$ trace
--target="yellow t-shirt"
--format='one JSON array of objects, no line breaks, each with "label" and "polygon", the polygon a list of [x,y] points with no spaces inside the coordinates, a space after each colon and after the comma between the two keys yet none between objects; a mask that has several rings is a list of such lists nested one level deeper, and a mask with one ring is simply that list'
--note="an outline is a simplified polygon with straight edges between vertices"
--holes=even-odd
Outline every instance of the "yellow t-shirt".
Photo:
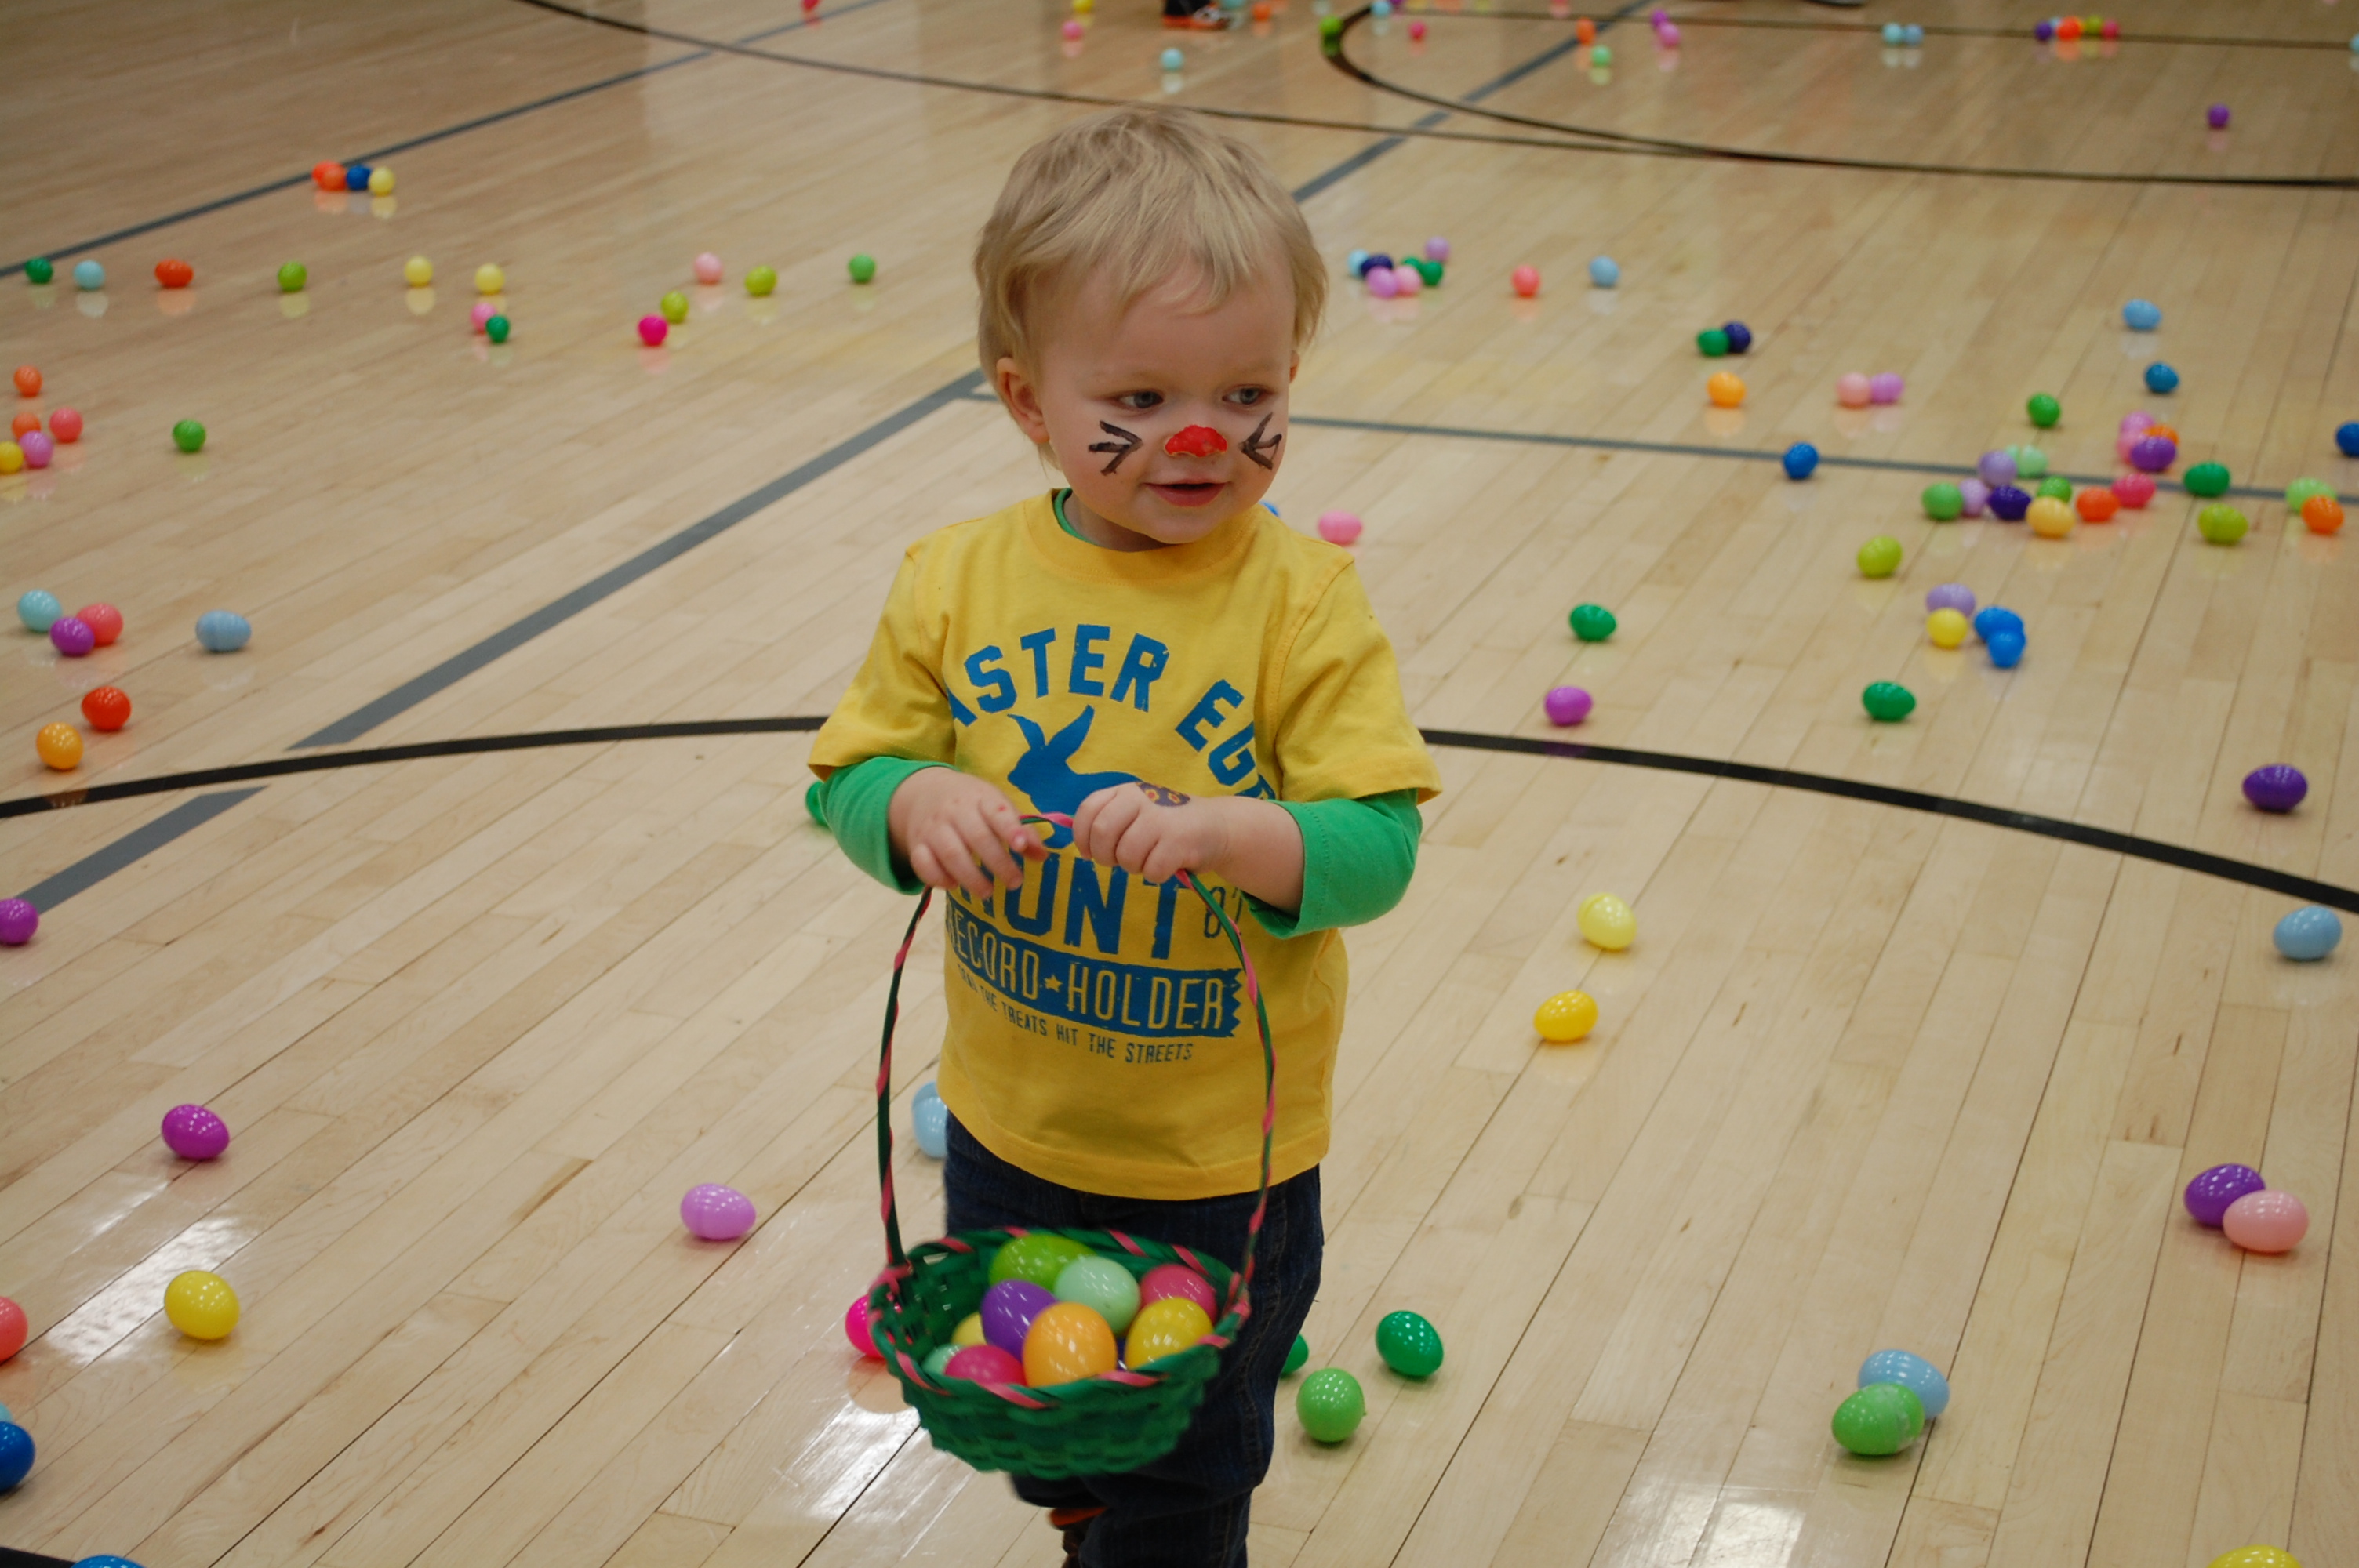
[{"label": "yellow t-shirt", "polygon": [[[947,762],[1001,785],[1027,814],[1072,813],[1093,791],[1137,779],[1180,791],[1312,801],[1440,788],[1438,773],[1405,709],[1394,655],[1344,550],[1299,535],[1257,507],[1194,544],[1139,552],[1113,552],[1064,533],[1046,495],[926,536],[907,552],[864,665],[813,744],[811,765],[821,775],[878,755]],[[1257,1031],[1234,952],[1202,903],[1175,881],[1154,886],[1073,854],[1067,831],[1043,828],[1052,850],[1012,896],[978,901],[954,891],[946,901],[949,1026],[938,1083],[947,1106],[993,1153],[1044,1179],[1100,1195],[1183,1200],[1252,1190],[1258,1177],[1263,1074]],[[1348,982],[1343,941],[1332,929],[1278,940],[1250,919],[1243,893],[1205,879],[1244,936],[1263,986],[1278,1065],[1273,1182],[1307,1171],[1326,1152],[1333,1060]]]}]

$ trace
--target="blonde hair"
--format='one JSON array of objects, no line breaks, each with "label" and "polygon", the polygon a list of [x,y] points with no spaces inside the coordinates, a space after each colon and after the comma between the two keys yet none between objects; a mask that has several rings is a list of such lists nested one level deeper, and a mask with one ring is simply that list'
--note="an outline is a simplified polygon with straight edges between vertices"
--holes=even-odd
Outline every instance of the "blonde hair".
[{"label": "blonde hair", "polygon": [[1274,260],[1290,275],[1294,299],[1294,346],[1299,352],[1314,337],[1326,298],[1326,271],[1301,211],[1258,152],[1185,109],[1127,105],[1080,120],[1032,146],[1017,160],[977,242],[973,265],[981,294],[978,353],[984,373],[993,375],[1002,356],[1037,366],[1038,314],[1063,286],[1093,274],[1109,278],[1125,306],[1183,269],[1200,276],[1213,308],[1253,281]]}]

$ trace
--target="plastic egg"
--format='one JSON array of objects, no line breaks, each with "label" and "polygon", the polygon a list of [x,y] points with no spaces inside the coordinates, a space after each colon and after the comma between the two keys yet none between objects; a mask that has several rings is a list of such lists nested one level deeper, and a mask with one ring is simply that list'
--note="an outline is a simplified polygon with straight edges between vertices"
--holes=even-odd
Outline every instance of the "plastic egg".
[{"label": "plastic egg", "polygon": [[1592,603],[1584,603],[1575,607],[1569,614],[1569,625],[1578,640],[1587,643],[1608,640],[1619,627],[1617,618],[1604,607]]},{"label": "plastic egg", "polygon": [[1613,893],[1601,892],[1588,896],[1577,909],[1577,925],[1583,937],[1596,946],[1608,951],[1620,951],[1627,948],[1635,938],[1636,914],[1628,903]]},{"label": "plastic egg", "polygon": [[1994,604],[1973,613],[1972,623],[1975,635],[1986,641],[2001,632],[2012,632],[2019,634],[2025,630],[2024,623],[2016,611]]},{"label": "plastic egg", "polygon": [[1141,1305],[1139,1281],[1126,1268],[1113,1260],[1093,1255],[1072,1260],[1060,1272],[1052,1292],[1060,1302],[1077,1302],[1094,1310],[1114,1334],[1125,1332]]},{"label": "plastic egg", "polygon": [[2122,311],[2124,324],[2132,330],[2151,331],[2158,327],[2161,318],[2160,308],[2148,300],[2134,298],[2124,305]]},{"label": "plastic egg", "polygon": [[132,711],[132,705],[127,695],[113,686],[102,686],[86,692],[80,705],[83,714],[93,729],[105,732],[118,732],[127,722]]},{"label": "plastic egg", "polygon": [[2263,810],[2272,812],[2288,812],[2299,806],[2307,795],[2307,779],[2299,769],[2288,764],[2271,764],[2255,770],[2246,775],[2242,784],[2243,792],[2250,803]]},{"label": "plastic egg", "polygon": [[1958,487],[1961,503],[1961,515],[1977,519],[1984,514],[1992,491],[1976,477],[1960,481]]},{"label": "plastic egg", "polygon": [[2311,962],[2324,958],[2338,946],[2342,933],[2342,923],[2335,912],[2323,906],[2310,905],[2294,910],[2280,919],[2273,930],[2273,942],[2282,956],[2294,961]]},{"label": "plastic egg", "polygon": [[1079,1381],[1113,1370],[1118,1363],[1114,1333],[1106,1320],[1090,1305],[1076,1301],[1060,1301],[1043,1310],[1034,1320],[1026,1338],[1022,1361],[1027,1385],[1043,1387]]},{"label": "plastic egg", "polygon": [[1364,525],[1362,520],[1355,514],[1346,511],[1332,510],[1320,514],[1316,524],[1317,531],[1321,539],[1341,546],[1350,546],[1361,536]]},{"label": "plastic egg", "polygon": [[2313,535],[2331,535],[2339,531],[2344,520],[2344,509],[2335,496],[2329,494],[2311,495],[2302,503],[2299,513],[2306,526]]},{"label": "plastic egg", "polygon": [[1420,292],[1423,287],[1423,275],[1415,267],[1405,262],[1392,270],[1391,276],[1394,281],[1396,296],[1413,296]]},{"label": "plastic egg", "polygon": [[1723,371],[1715,373],[1708,378],[1706,390],[1709,401],[1716,407],[1732,408],[1741,406],[1746,395],[1746,387],[1742,378],[1730,372]]},{"label": "plastic egg", "polygon": [[1985,638],[1985,648],[1993,665],[2000,668],[2013,668],[2018,665],[2026,649],[2026,639],[2019,631],[2000,631]]},{"label": "plastic egg", "polygon": [[864,1294],[854,1298],[846,1310],[842,1322],[847,1341],[864,1357],[874,1359],[883,1358],[871,1336],[867,1296]]},{"label": "plastic egg", "polygon": [[83,743],[80,733],[70,724],[58,722],[43,726],[36,735],[36,751],[41,762],[55,772],[71,771],[79,765],[83,754]]},{"label": "plastic egg", "polygon": [[660,347],[667,340],[669,325],[661,315],[650,315],[641,318],[636,326],[642,343],[648,347]]},{"label": "plastic egg", "polygon": [[389,196],[395,191],[396,180],[393,171],[386,168],[380,166],[370,169],[366,181],[366,189],[370,195],[379,197]]},{"label": "plastic egg", "polygon": [[2017,469],[2014,454],[2003,449],[1984,451],[1978,461],[1977,471],[1984,483],[1995,488],[2012,484],[2017,476]]},{"label": "plastic egg", "polygon": [[1781,465],[1788,480],[1800,481],[1809,478],[1818,465],[1821,457],[1816,448],[1808,442],[1797,442],[1788,448],[1781,458]]},{"label": "plastic egg", "polygon": [[2049,496],[2041,496],[2032,501],[2027,511],[2027,520],[2032,532],[2042,538],[2060,539],[2070,535],[2077,524],[2077,516],[2073,508],[2063,501]]},{"label": "plastic egg", "polygon": [[1896,373],[1886,372],[1875,374],[1870,380],[1870,400],[1878,405],[1891,405],[1901,400],[1905,388],[1904,379]]},{"label": "plastic egg", "polygon": [[54,455],[54,441],[50,437],[35,428],[19,438],[18,445],[27,467],[36,470],[47,469]]},{"label": "plastic egg", "polygon": [[2203,1227],[2219,1227],[2229,1207],[2241,1197],[2265,1190],[2266,1184],[2258,1172],[2248,1166],[2234,1162],[2212,1166],[2190,1179],[2181,1197],[2189,1215]]},{"label": "plastic egg", "polygon": [[71,444],[78,441],[83,432],[84,425],[83,417],[79,411],[70,406],[60,406],[49,415],[49,432],[58,444]]},{"label": "plastic egg", "polygon": [[74,616],[92,630],[96,646],[112,645],[121,635],[124,626],[124,620],[119,611],[110,604],[96,601],[79,610]]},{"label": "plastic egg", "polygon": [[[2301,1568],[2299,1562],[2290,1553],[2280,1549],[2265,1545],[2253,1545],[2236,1549],[2215,1559],[2209,1564],[2209,1568]],[[2359,38],[2354,38],[2354,51],[2359,51]]]},{"label": "plastic egg", "polygon": [[1393,298],[1399,291],[1399,280],[1394,270],[1387,267],[1371,266],[1364,276],[1369,294],[1377,298]]},{"label": "plastic egg", "polygon": [[220,653],[237,651],[246,645],[251,636],[251,626],[245,617],[226,611],[216,610],[202,613],[196,623],[195,635],[201,645],[210,652]]},{"label": "plastic egg", "polygon": [[414,255],[404,264],[403,274],[406,283],[412,287],[423,287],[430,285],[433,279],[434,270],[431,261],[423,255]]},{"label": "plastic egg", "polygon": [[1168,47],[1161,51],[1158,63],[1161,70],[1168,73],[1180,71],[1185,67],[1184,52],[1176,47]]},{"label": "plastic egg", "polygon": [[1975,610],[1976,599],[1972,589],[1963,584],[1954,582],[1939,585],[1927,593],[1924,602],[1929,612],[1946,610],[1959,611],[1962,615],[1970,617]]},{"label": "plastic egg", "polygon": [[2157,488],[2153,480],[2145,473],[2132,472],[2116,477],[2109,488],[2122,507],[2133,510],[2141,510],[2152,500]]},{"label": "plastic egg", "polygon": [[485,296],[498,296],[505,290],[505,272],[497,264],[485,263],[476,269],[473,279],[478,294]]},{"label": "plastic egg", "polygon": [[1423,1379],[1431,1376],[1443,1363],[1445,1352],[1441,1338],[1432,1323],[1418,1313],[1403,1310],[1388,1314],[1379,1324],[1375,1336],[1379,1354],[1388,1368],[1406,1378]]},{"label": "plastic egg", "polygon": [[1875,536],[1862,546],[1855,556],[1857,567],[1863,576],[1872,579],[1882,579],[1891,577],[1902,562],[1903,549],[1898,541],[1889,536]]},{"label": "plastic egg", "polygon": [[72,274],[77,288],[85,292],[96,291],[104,287],[105,273],[103,265],[94,259],[85,259],[76,264]]},{"label": "plastic egg", "polygon": [[710,286],[721,283],[723,274],[722,260],[717,254],[708,252],[697,254],[692,264],[693,276],[698,283]]},{"label": "plastic egg", "polygon": [[[28,901],[15,898],[0,899],[0,946],[19,946],[28,943],[38,932],[39,918],[38,908]],[[6,1359],[11,1351],[0,1350],[0,1360]],[[5,1319],[5,1313],[0,1313],[0,1319]]]},{"label": "plastic egg", "polygon": [[1166,1263],[1150,1270],[1140,1279],[1139,1296],[1142,1308],[1162,1300],[1180,1299],[1193,1302],[1209,1318],[1217,1312],[1216,1296],[1211,1282],[1198,1271],[1179,1263]]},{"label": "plastic egg", "polygon": [[679,1213],[683,1224],[691,1234],[703,1240],[734,1241],[751,1231],[758,1218],[755,1205],[743,1192],[722,1184],[701,1184],[689,1189],[680,1201]]},{"label": "plastic egg", "polygon": [[1908,1389],[1918,1397],[1926,1420],[1937,1419],[1946,1409],[1951,1392],[1945,1377],[1926,1359],[1905,1350],[1888,1349],[1872,1354],[1860,1367],[1856,1384],[1863,1389],[1879,1384],[1893,1384]]},{"label": "plastic egg", "polygon": [[1955,609],[1940,609],[1929,614],[1927,622],[1927,636],[1936,646],[1945,649],[1954,649],[1962,645],[1971,628],[1967,615]]},{"label": "plastic egg", "polygon": [[1212,1318],[1193,1301],[1175,1295],[1143,1304],[1130,1325],[1125,1340],[1125,1364],[1135,1369],[1161,1357],[1187,1351],[1212,1331]]},{"label": "plastic egg", "polygon": [[1081,1242],[1049,1232],[1033,1232],[1009,1239],[993,1257],[986,1275],[991,1285],[1012,1280],[1027,1281],[1046,1290],[1050,1289],[1064,1268],[1073,1260],[1092,1255],[1089,1249]]},{"label": "plastic egg", "polygon": [[947,1376],[978,1382],[1021,1385],[1024,1381],[1024,1367],[1019,1358],[994,1345],[985,1344],[960,1348],[950,1358],[945,1368]]},{"label": "plastic egg", "polygon": [[0,1495],[11,1491],[29,1475],[36,1462],[36,1444],[29,1434],[12,1422],[0,1421]]},{"label": "plastic egg", "polygon": [[1855,408],[1869,406],[1873,390],[1870,377],[1861,373],[1848,373],[1839,377],[1836,388],[1837,400],[1843,406]]},{"label": "plastic egg", "polygon": [[205,1271],[188,1271],[175,1277],[167,1287],[164,1303],[167,1317],[181,1333],[196,1339],[211,1341],[225,1338],[234,1328],[240,1314],[240,1303],[233,1288],[218,1275]]},{"label": "plastic egg", "polygon": [[2225,503],[2214,503],[2201,507],[2197,517],[2199,533],[2208,543],[2231,546],[2240,542],[2249,531],[2249,521],[2240,510]]},{"label": "plastic egg", "polygon": [[2222,1220],[2222,1228],[2229,1241],[2248,1251],[2268,1254],[2284,1253],[2299,1244],[2306,1234],[2310,1218],[2305,1206],[2293,1195],[2280,1191],[2267,1190],[2246,1194],[2229,1206]]},{"label": "plastic egg", "polygon": [[748,295],[756,297],[767,297],[775,290],[777,276],[775,269],[767,265],[758,265],[748,270],[745,276],[744,284]]},{"label": "plastic egg", "polygon": [[1056,1300],[1049,1290],[1027,1279],[1008,1279],[992,1285],[985,1292],[981,1310],[982,1324],[986,1342],[1013,1356],[1019,1356],[1033,1320]]},{"label": "plastic egg", "polygon": [[26,591],[18,600],[16,609],[21,622],[30,633],[44,633],[64,613],[61,602],[51,593],[38,589]]},{"label": "plastic egg", "polygon": [[1916,1441],[1923,1431],[1926,1415],[1921,1400],[1912,1390],[1897,1383],[1882,1382],[1862,1388],[1841,1403],[1832,1421],[1833,1435],[1847,1451],[1864,1456],[1884,1456],[1897,1453]]},{"label": "plastic egg", "polygon": [[1591,694],[1578,687],[1565,686],[1549,689],[1544,700],[1544,708],[1550,723],[1562,727],[1581,724],[1592,711],[1593,703]]},{"label": "plastic egg", "polygon": [[1617,287],[1621,274],[1617,264],[1611,258],[1602,255],[1593,259],[1588,265],[1588,274],[1593,287],[1608,289]]},{"label": "plastic egg", "polygon": [[219,1116],[202,1105],[184,1104],[171,1108],[163,1117],[160,1129],[162,1140],[176,1156],[191,1161],[212,1161],[226,1151],[232,1140],[230,1130]]},{"label": "plastic egg", "polygon": [[986,1344],[981,1315],[978,1312],[969,1314],[953,1326],[951,1343],[955,1346],[963,1347]]},{"label": "plastic egg", "polygon": [[1599,1011],[1593,998],[1580,990],[1569,990],[1553,996],[1540,1005],[1534,1017],[1534,1026],[1544,1041],[1553,1044],[1577,1042],[1590,1033],[1598,1021]]},{"label": "plastic egg", "polygon": [[935,1087],[929,1083],[922,1089],[913,1104],[912,1119],[916,1140],[921,1152],[929,1157],[938,1160],[946,1158],[949,1115],[946,1106],[937,1092],[929,1095],[925,1092]]},{"label": "plastic egg", "polygon": [[1349,1440],[1365,1415],[1364,1393],[1356,1379],[1346,1369],[1330,1367],[1309,1375],[1299,1387],[1296,1400],[1298,1418],[1306,1433],[1320,1443],[1335,1444]]},{"label": "plastic egg", "polygon": [[1881,681],[1871,684],[1864,689],[1862,698],[1863,706],[1872,719],[1879,722],[1897,722],[1907,718],[1916,705],[1915,697],[1906,687],[1893,682]]}]

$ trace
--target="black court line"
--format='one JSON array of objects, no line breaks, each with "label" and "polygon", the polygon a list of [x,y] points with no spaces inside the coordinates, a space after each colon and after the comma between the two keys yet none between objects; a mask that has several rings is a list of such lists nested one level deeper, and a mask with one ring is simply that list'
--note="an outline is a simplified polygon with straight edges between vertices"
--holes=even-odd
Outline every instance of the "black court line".
[{"label": "black court line", "polygon": [[[2359,891],[2111,829],[1933,794],[1835,776],[1680,753],[1480,732],[1425,729],[1424,740],[1437,747],[1636,767],[1802,791],[1936,815],[2044,837],[2181,869],[2359,914]],[[824,716],[785,717],[677,722],[463,738],[300,757],[93,786],[85,790],[0,802],[0,818],[205,785],[361,766],[563,746],[818,730]],[[201,797],[189,806],[223,801],[208,816],[254,791]],[[71,876],[72,867],[50,881]]]},{"label": "black court line", "polygon": [[[181,804],[150,822],[117,838],[16,895],[45,913],[170,842],[200,827],[243,801],[262,792],[258,787],[200,796]],[[54,797],[31,804],[62,804]]]},{"label": "black court line", "polygon": [[[1343,18],[1342,31],[1321,50],[1332,68],[1368,86],[1408,101],[1564,136],[1593,139],[1592,150],[1614,150],[1636,156],[1730,161],[1755,165],[2010,180],[2141,186],[2154,185],[2241,189],[2359,189],[2359,176],[2236,176],[2191,173],[2130,173],[2071,170],[2024,166],[1984,166],[1789,153],[1630,134],[1491,108],[1466,98],[1455,99],[1410,88],[1376,74],[1349,58],[1344,49],[1353,30],[1373,14],[1364,6]],[[523,0],[528,4],[547,4],[549,0]]]},{"label": "black court line", "polygon": [[[2221,48],[2281,49],[2350,53],[2347,40],[2309,40],[2255,37],[2151,33],[2132,29],[2111,40],[2084,34],[2079,41],[2095,45],[2169,45]],[[1881,24],[1801,19],[1743,18],[1682,12],[1672,18],[1681,28],[1695,27],[1881,35]],[[1943,37],[2017,40],[2040,49],[2049,49],[2027,27],[1998,28],[1925,24],[1921,29],[1928,38]],[[1561,20],[1546,12],[1494,10],[1476,13],[1486,19]]]},{"label": "black court line", "polygon": [[[449,139],[714,56],[717,50],[708,48],[630,70],[337,160],[345,163],[369,163]],[[255,186],[159,217],[39,254],[52,257],[73,257],[268,195],[310,184],[309,170]],[[805,19],[748,35],[738,43],[753,44],[810,25]],[[838,16],[881,4],[885,0],[853,0],[827,15]],[[27,264],[21,260],[0,266],[0,278],[21,273]]]}]

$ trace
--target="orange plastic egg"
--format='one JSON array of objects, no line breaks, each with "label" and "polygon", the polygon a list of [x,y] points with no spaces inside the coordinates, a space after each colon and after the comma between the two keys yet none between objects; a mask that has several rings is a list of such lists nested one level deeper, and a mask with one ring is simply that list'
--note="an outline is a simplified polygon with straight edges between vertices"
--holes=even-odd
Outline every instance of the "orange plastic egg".
[{"label": "orange plastic egg", "polygon": [[1710,400],[1715,406],[1732,408],[1741,405],[1746,394],[1745,384],[1740,377],[1730,372],[1723,371],[1711,375],[1707,382],[1707,394]]},{"label": "orange plastic egg", "polygon": [[2321,535],[2332,535],[2340,529],[2343,521],[2343,508],[2333,495],[2319,494],[2308,498],[2301,505],[2301,517],[2310,532]]},{"label": "orange plastic egg", "polygon": [[2145,437],[2168,440],[2176,445],[2181,444],[2180,436],[2175,429],[2166,425],[2157,424],[2148,427],[2144,433]]},{"label": "orange plastic egg", "polygon": [[2111,490],[2104,487],[2093,487],[2081,491],[2075,498],[2075,503],[2082,520],[2093,523],[2111,521],[2117,513],[2119,502]]},{"label": "orange plastic egg", "polygon": [[16,368],[14,373],[14,384],[19,395],[27,397],[38,395],[43,384],[43,377],[38,369],[30,365],[24,365]]},{"label": "orange plastic egg", "polygon": [[1106,1320],[1092,1307],[1078,1302],[1060,1302],[1043,1310],[1034,1319],[1025,1337],[1023,1360],[1026,1383],[1035,1388],[1080,1381],[1114,1369],[1117,1361],[1114,1336]]},{"label": "orange plastic egg", "polygon": [[42,762],[55,771],[69,771],[77,767],[83,754],[83,741],[79,732],[70,724],[60,722],[44,726],[37,735],[37,751]]},{"label": "orange plastic egg", "polygon": [[18,438],[40,428],[41,419],[38,414],[28,411],[16,413],[11,422],[11,434]]}]

